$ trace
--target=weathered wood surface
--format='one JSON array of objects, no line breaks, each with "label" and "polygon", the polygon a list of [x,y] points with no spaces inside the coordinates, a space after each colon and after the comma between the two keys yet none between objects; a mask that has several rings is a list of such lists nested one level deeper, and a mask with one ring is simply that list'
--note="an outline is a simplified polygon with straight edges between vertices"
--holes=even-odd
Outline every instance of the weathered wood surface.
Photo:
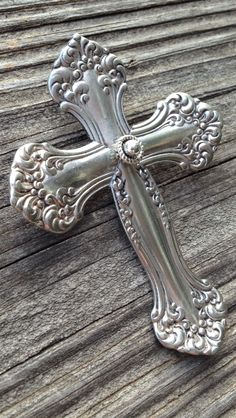
[{"label": "weathered wood surface", "polygon": [[[59,0],[1,0],[0,87],[1,146],[0,151],[1,181],[0,206],[1,219],[0,333],[1,344],[0,357],[0,416],[22,418],[96,417],[231,418],[236,416],[236,385],[235,242],[236,200],[235,196],[236,108],[236,0],[183,1],[179,0],[118,0],[79,1]],[[149,282],[121,227],[109,189],[99,193],[88,204],[84,220],[72,231],[64,236],[53,236],[34,228],[9,206],[8,177],[15,150],[26,142],[47,141],[59,147],[74,147],[85,142],[86,137],[79,124],[72,116],[62,114],[50,98],[46,84],[51,64],[66,41],[77,31],[100,42],[122,58],[127,69],[129,88],[125,105],[129,121],[138,121],[152,113],[156,101],[175,91],[184,91],[206,100],[222,112],[225,122],[223,141],[211,167],[197,174],[181,173],[174,167],[164,166],[155,169],[156,180],[163,185],[163,190],[184,256],[197,275],[210,278],[221,291],[229,307],[227,332],[221,351],[212,358],[195,358],[165,349],[155,340],[149,317],[152,305],[152,295]]]}]

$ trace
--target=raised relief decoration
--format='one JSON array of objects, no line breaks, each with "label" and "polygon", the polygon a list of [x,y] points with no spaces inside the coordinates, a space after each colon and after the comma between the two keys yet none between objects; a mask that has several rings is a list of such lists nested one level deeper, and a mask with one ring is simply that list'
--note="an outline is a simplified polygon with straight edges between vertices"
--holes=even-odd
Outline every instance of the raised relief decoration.
[{"label": "raised relief decoration", "polygon": [[210,162],[221,138],[222,120],[217,111],[213,110],[206,104],[184,93],[173,93],[165,100],[157,103],[156,111],[148,120],[130,127],[125,118],[122,107],[122,96],[127,87],[125,70],[120,60],[96,43],[76,34],[62,51],[55,63],[49,78],[49,91],[63,110],[72,113],[83,125],[92,141],[90,144],[74,150],[59,150],[46,143],[32,143],[24,145],[17,151],[12,167],[10,179],[11,191],[11,204],[22,211],[27,220],[50,232],[63,233],[67,231],[82,218],[84,205],[91,195],[104,187],[110,185],[121,222],[137,254],[151,281],[154,298],[154,305],[151,315],[155,334],[160,342],[166,347],[192,354],[212,354],[217,351],[222,340],[225,324],[225,310],[220,293],[208,281],[196,278],[186,265],[178,247],[165,204],[158,188],[147,167],[151,164],[163,161],[174,162],[183,169],[199,170],[207,166]]}]

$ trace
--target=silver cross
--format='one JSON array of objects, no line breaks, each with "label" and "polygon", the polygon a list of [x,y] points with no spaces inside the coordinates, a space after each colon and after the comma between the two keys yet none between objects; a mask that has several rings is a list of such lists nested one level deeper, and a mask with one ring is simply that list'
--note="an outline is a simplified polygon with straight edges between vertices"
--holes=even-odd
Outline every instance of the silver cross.
[{"label": "silver cross", "polygon": [[17,151],[12,167],[10,180],[11,188],[11,204],[21,211],[29,221],[50,232],[63,233],[69,230],[82,217],[85,204],[89,197],[99,190],[110,185],[121,222],[138,256],[150,279],[154,296],[154,305],[151,316],[156,337],[166,347],[193,354],[212,354],[216,352],[221,342],[225,325],[225,310],[220,293],[206,280],[197,279],[185,264],[179,250],[167,211],[159,190],[146,166],[163,161],[172,161],[184,169],[199,170],[210,163],[221,137],[222,121],[220,115],[206,104],[183,93],[171,94],[165,101],[159,101],[155,112],[148,120],[130,127],[125,118],[122,107],[122,97],[127,87],[125,70],[120,60],[106,49],[76,33],[56,60],[49,78],[49,89],[52,96],[60,105],[61,109],[73,114],[85,128],[92,142],[88,145],[72,150],[59,150],[46,143],[30,143],[23,146]]}]

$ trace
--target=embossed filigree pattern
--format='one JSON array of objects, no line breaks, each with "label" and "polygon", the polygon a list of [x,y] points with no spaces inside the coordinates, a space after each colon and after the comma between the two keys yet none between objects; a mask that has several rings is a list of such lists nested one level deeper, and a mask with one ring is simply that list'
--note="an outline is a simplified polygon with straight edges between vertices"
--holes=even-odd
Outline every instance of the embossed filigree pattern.
[{"label": "embossed filigree pattern", "polygon": [[121,61],[114,55],[110,53],[108,49],[102,47],[94,41],[91,41],[76,33],[66,46],[62,51],[59,57],[54,64],[55,71],[50,79],[49,87],[54,98],[59,102],[65,100],[70,101],[75,103],[80,102],[84,104],[90,99],[89,94],[90,88],[89,83],[85,81],[84,74],[90,70],[94,70],[98,80],[98,84],[106,95],[110,95],[112,86],[120,87],[125,82],[125,71]]},{"label": "embossed filigree pattern", "polygon": [[130,207],[131,198],[125,189],[125,179],[123,178],[121,169],[117,168],[114,174],[112,181],[112,187],[116,195],[118,208],[120,216],[127,234],[130,239],[135,245],[139,246],[140,238],[135,229],[132,223],[132,219],[133,213],[132,209]]},{"label": "embossed filigree pattern", "polygon": [[175,302],[171,302],[167,300],[165,313],[160,321],[153,321],[155,333],[162,344],[169,348],[174,348],[181,352],[185,352],[193,354],[212,354],[217,351],[222,340],[225,326],[225,308],[220,293],[214,288],[212,288],[208,291],[197,290],[192,288],[193,305],[198,311],[198,323],[193,323],[186,317],[184,309],[180,306],[177,306]]},{"label": "embossed filigree pattern", "polygon": [[165,204],[161,194],[154,180],[150,174],[148,170],[141,166],[138,167],[139,174],[145,183],[145,187],[147,192],[151,197],[153,203],[159,210],[163,221],[163,225],[168,229],[170,226],[170,222]]},{"label": "embossed filigree pattern", "polygon": [[[118,135],[128,133],[129,129],[122,111],[122,96],[127,87],[125,70],[120,60],[113,54],[93,41],[91,41],[76,33],[68,44],[62,51],[59,57],[54,64],[54,68],[49,79],[49,89],[52,96],[60,105],[63,110],[68,111],[75,115],[79,119],[86,129],[92,139],[102,143],[104,142],[104,134],[108,142],[112,131],[109,125],[113,126],[113,131],[118,133]],[[111,107],[110,120],[106,121],[104,116]],[[99,119],[103,120],[103,124],[99,124]]]},{"label": "embossed filigree pattern", "polygon": [[[219,113],[213,110],[205,103],[184,93],[174,93],[167,97],[167,99],[157,103],[157,109],[150,119],[142,123],[133,126],[131,133],[136,136],[148,135],[161,130],[166,133],[166,129],[170,128],[170,135],[173,130],[178,138],[178,127],[181,133],[180,142],[175,146],[171,147],[171,140],[169,148],[164,148],[165,158],[179,163],[184,168],[188,168],[194,170],[200,169],[208,165],[212,159],[214,154],[221,139],[223,123]],[[161,155],[157,155],[157,158],[161,159]]]},{"label": "embossed filigree pattern", "polygon": [[[71,151],[66,153],[55,148],[47,144],[36,144],[31,143],[23,146],[18,150],[12,167],[12,171],[10,180],[11,186],[11,202],[17,209],[22,211],[25,218],[39,226],[49,231],[57,233],[63,233],[70,229],[82,217],[84,204],[90,193],[100,189],[95,186],[99,183],[99,178],[88,181],[83,185],[77,189],[70,186],[66,187],[62,185],[57,187],[51,187],[47,185],[47,180],[63,172],[66,163],[86,157],[102,149],[102,145],[96,144],[85,152],[78,150],[77,152]],[[111,175],[107,172],[101,180],[107,184]]]}]

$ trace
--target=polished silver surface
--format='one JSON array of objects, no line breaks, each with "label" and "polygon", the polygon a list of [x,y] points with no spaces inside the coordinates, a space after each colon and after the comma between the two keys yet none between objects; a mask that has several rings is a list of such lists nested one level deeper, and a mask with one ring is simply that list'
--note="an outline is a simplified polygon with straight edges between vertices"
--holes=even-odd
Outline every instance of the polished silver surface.
[{"label": "polished silver surface", "polygon": [[88,198],[98,190],[110,184],[121,221],[134,248],[151,281],[154,297],[154,307],[151,315],[156,336],[164,346],[192,354],[212,354],[216,352],[222,340],[225,324],[225,310],[221,295],[208,281],[196,278],[186,265],[180,253],[166,208],[158,188],[147,167],[152,164],[164,161],[174,162],[184,169],[199,170],[209,164],[221,138],[222,121],[220,115],[206,104],[184,93],[173,93],[165,100],[158,102],[155,113],[147,120],[130,128],[122,110],[122,96],[127,87],[125,70],[120,60],[96,43],[76,34],[62,51],[56,62],[49,78],[49,89],[52,96],[64,111],[68,111],[77,117],[86,130],[92,142],[75,150],[59,150],[47,144],[30,143],[23,146],[17,151],[13,164],[10,178],[11,196],[11,204],[21,211],[28,220],[48,231],[62,233],[70,229],[83,215],[83,208]]}]

